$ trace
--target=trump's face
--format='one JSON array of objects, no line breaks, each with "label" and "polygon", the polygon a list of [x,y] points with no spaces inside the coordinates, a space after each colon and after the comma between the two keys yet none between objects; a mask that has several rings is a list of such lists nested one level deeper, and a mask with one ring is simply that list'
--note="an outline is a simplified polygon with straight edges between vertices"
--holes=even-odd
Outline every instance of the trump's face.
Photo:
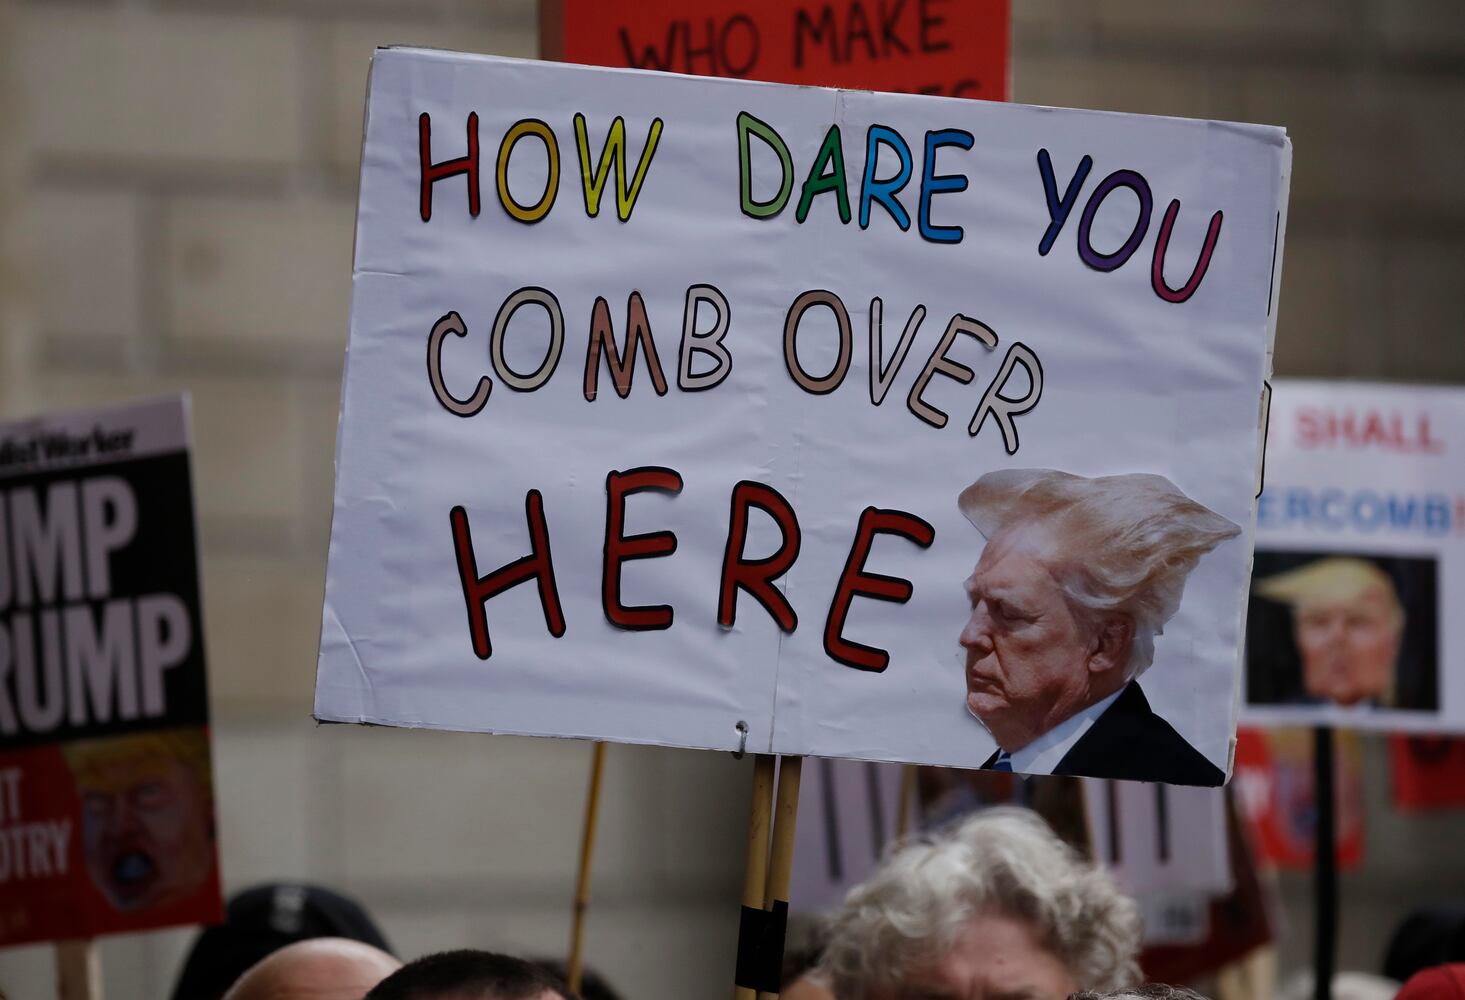
[{"label": "trump's face", "polygon": [[118,910],[129,911],[173,901],[199,888],[213,865],[213,843],[207,793],[191,769],[174,758],[158,757],[146,760],[124,759],[97,767],[80,789],[83,808],[83,838],[87,867],[95,884]]},{"label": "trump's face", "polygon": [[1304,685],[1309,695],[1344,705],[1385,697],[1392,685],[1402,626],[1397,606],[1383,587],[1373,587],[1353,600],[1302,605],[1295,609],[1295,635],[1302,660]]},{"label": "trump's face", "polygon": [[986,546],[965,586],[971,611],[959,639],[965,650],[967,706],[1007,750],[1017,750],[1086,705],[1091,694],[1090,661],[1096,650],[1096,630],[1068,600],[1041,553],[1047,548],[1032,532],[1000,532]]}]

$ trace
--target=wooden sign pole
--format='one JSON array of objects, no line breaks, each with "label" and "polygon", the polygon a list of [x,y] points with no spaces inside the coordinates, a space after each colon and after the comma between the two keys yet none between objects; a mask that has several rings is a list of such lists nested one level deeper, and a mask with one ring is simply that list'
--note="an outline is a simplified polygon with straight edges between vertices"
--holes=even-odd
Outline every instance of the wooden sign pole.
[{"label": "wooden sign pole", "polygon": [[[778,997],[778,990],[759,989],[769,984],[777,985],[778,963],[782,951],[788,893],[792,869],[803,757],[778,757],[777,804],[773,806],[775,757],[768,755],[756,755],[749,821],[742,921],[740,926],[738,968],[734,1000],[761,1000]],[[759,921],[763,914],[774,915]],[[772,830],[770,847],[770,813]]]},{"label": "wooden sign pole", "polygon": [[584,921],[589,902],[593,849],[598,823],[598,813],[605,749],[605,743],[597,741],[593,747],[591,770],[586,803],[580,855],[573,909],[570,951],[567,966],[567,979],[572,992],[579,993],[583,972],[582,960]]},{"label": "wooden sign pole", "polygon": [[[742,905],[748,908],[763,909],[768,866],[770,822],[772,809],[776,757],[759,753],[755,758],[747,840],[747,847]],[[737,986],[735,990],[735,1000],[755,1000],[757,994],[752,988]]]},{"label": "wooden sign pole", "polygon": [[[803,758],[798,756],[782,756],[780,760],[772,840],[763,903],[764,911],[772,911],[776,903],[787,904],[792,870]],[[779,992],[759,992],[758,1000],[776,1000]]]},{"label": "wooden sign pole", "polygon": [[56,976],[59,1000],[102,1000],[102,990],[99,958],[94,942],[88,939],[56,942],[55,950]]},{"label": "wooden sign pole", "polygon": [[803,757],[783,755],[780,759],[776,804],[773,821],[772,842],[762,905],[765,910],[771,909],[775,901],[787,901],[791,877]]},{"label": "wooden sign pole", "polygon": [[919,806],[918,797],[918,766],[913,764],[906,764],[901,766],[901,772],[895,836],[897,843],[905,840],[910,831]]}]

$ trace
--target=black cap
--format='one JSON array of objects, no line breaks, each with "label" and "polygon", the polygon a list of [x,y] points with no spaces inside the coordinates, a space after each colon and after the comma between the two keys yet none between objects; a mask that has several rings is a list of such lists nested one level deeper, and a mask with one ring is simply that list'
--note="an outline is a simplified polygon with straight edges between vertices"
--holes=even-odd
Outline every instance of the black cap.
[{"label": "black cap", "polygon": [[1416,971],[1444,963],[1465,960],[1465,903],[1454,902],[1421,907],[1410,913],[1397,927],[1387,948],[1384,964],[1384,975],[1400,982],[1408,980]]},{"label": "black cap", "polygon": [[368,944],[390,953],[391,949],[379,928],[360,904],[330,889],[300,881],[261,884],[238,892],[228,901],[225,923],[205,928],[195,941],[183,965],[171,1000],[218,1000],[248,968],[280,948],[299,941],[323,937],[343,937]]}]

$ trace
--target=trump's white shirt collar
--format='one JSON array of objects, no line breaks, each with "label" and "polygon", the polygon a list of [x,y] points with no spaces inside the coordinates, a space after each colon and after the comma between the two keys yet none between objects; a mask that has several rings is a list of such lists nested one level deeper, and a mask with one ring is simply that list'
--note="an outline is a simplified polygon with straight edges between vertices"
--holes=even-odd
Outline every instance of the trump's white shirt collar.
[{"label": "trump's white shirt collar", "polygon": [[1127,688],[1128,683],[1111,695],[1087,707],[1046,732],[1022,748],[1009,754],[1014,772],[1033,774],[1051,774],[1065,756],[1094,723]]}]

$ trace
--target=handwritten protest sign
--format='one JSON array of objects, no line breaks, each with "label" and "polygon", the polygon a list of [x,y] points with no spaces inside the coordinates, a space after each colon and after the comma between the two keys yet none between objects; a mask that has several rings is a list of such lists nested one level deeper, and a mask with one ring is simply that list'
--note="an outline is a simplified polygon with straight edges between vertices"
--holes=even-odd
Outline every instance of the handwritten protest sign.
[{"label": "handwritten protest sign", "polygon": [[1220,784],[1229,761],[1275,282],[1290,147],[1279,129],[541,64],[414,50],[378,51],[371,77],[316,713],[321,719]]},{"label": "handwritten protest sign", "polygon": [[219,919],[222,913],[217,872],[204,662],[185,404],[178,398],[44,418],[0,427],[0,823],[0,945],[103,934]]},{"label": "handwritten protest sign", "polygon": [[1465,467],[1457,455],[1465,439],[1465,394],[1456,389],[1282,380],[1273,387],[1265,490],[1259,502],[1257,545],[1247,643],[1246,719],[1264,725],[1322,724],[1413,732],[1465,732],[1465,675],[1448,667],[1465,657],[1465,623],[1444,609],[1459,607],[1465,594]]},{"label": "handwritten protest sign", "polygon": [[1006,101],[1010,88],[1010,0],[845,0],[835,3],[791,3],[786,0],[699,0],[695,3],[647,0],[632,4],[609,4],[592,0],[541,0],[541,50],[545,58],[572,62],[811,85],[836,86]]}]

